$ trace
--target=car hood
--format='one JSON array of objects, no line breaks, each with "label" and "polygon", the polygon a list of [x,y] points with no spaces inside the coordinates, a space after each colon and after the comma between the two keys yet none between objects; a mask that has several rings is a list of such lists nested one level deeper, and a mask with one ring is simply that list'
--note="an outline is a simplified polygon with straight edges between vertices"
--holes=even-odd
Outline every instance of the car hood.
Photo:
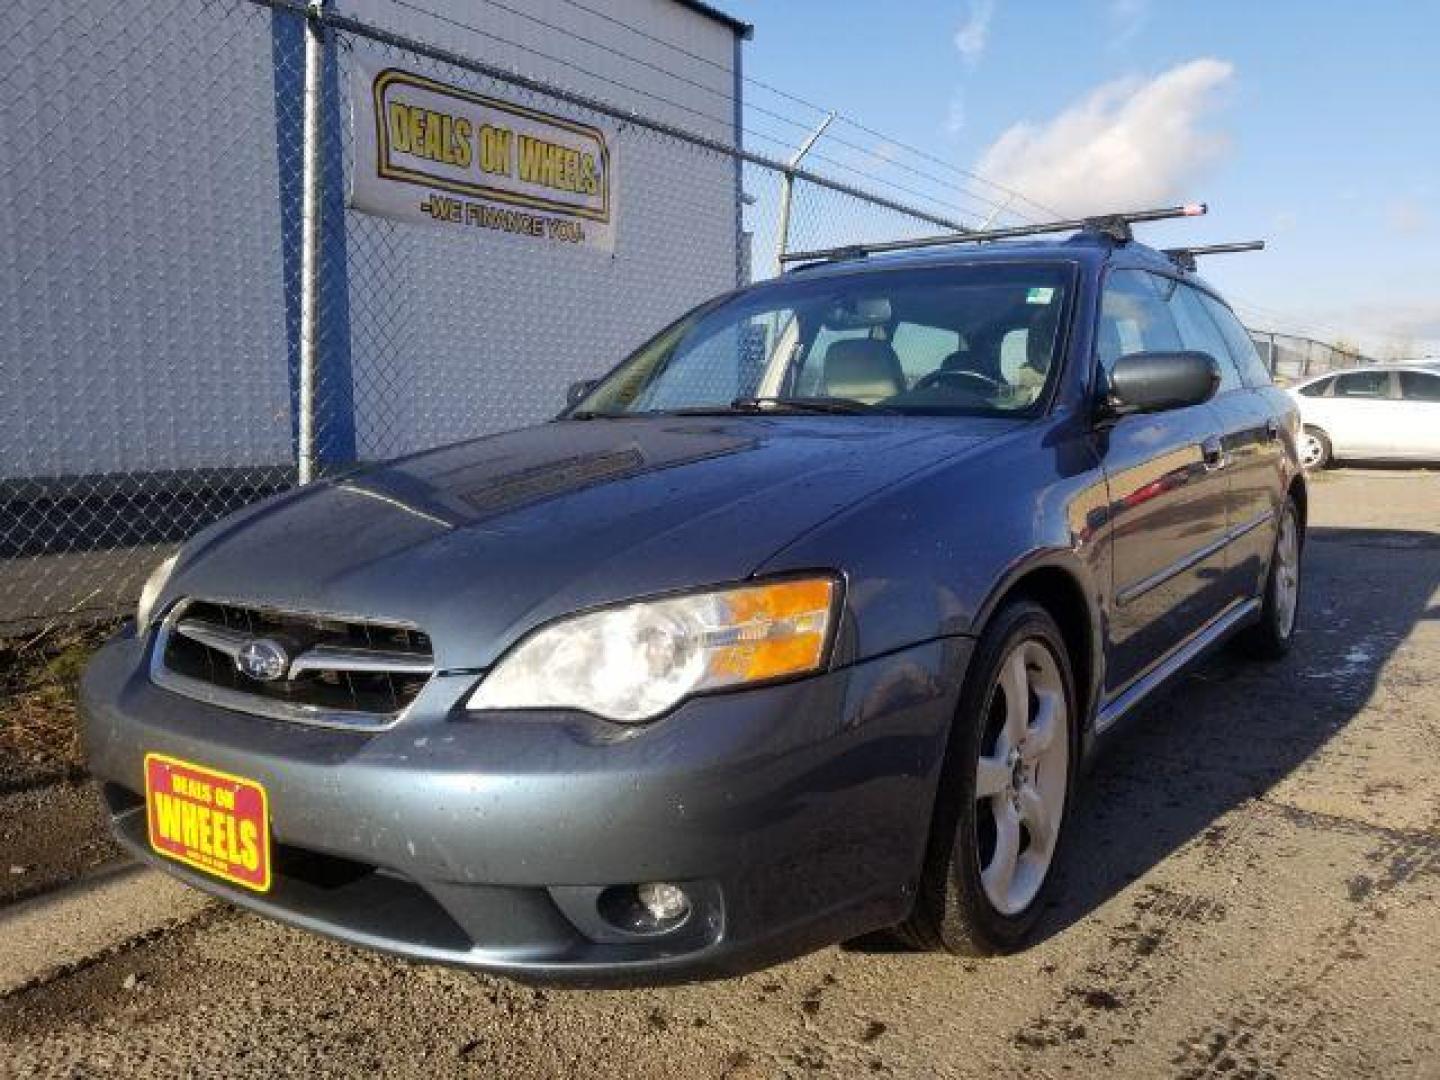
[{"label": "car hood", "polygon": [[184,595],[414,624],[431,635],[440,669],[483,668],[526,631],[559,615],[628,598],[744,579],[781,547],[846,506],[941,458],[964,452],[1015,423],[951,418],[746,416],[742,417],[655,417],[558,422],[441,448],[278,496],[212,526],[187,547],[164,598]]}]

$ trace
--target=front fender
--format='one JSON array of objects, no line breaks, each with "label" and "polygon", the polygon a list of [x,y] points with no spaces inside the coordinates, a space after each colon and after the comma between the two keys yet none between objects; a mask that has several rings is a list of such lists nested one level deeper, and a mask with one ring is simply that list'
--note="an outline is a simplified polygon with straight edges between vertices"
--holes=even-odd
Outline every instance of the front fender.
[{"label": "front fender", "polygon": [[1098,642],[1108,566],[1103,556],[1104,514],[1109,501],[1104,478],[1087,434],[1058,422],[1037,422],[985,444],[979,451],[897,483],[834,517],[772,557],[762,569],[766,574],[828,566],[847,575],[847,604],[837,644],[836,664],[855,662],[935,638],[977,635],[1009,589],[1035,571],[1048,568],[1068,574],[1087,603],[1086,622]]}]

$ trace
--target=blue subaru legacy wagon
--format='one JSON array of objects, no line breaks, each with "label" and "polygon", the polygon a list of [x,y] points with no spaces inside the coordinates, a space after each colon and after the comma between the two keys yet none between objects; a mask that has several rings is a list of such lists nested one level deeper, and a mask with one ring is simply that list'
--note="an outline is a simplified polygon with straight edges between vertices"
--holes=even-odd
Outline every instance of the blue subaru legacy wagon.
[{"label": "blue subaru legacy wagon", "polygon": [[644,983],[737,974],[864,933],[890,929],[915,946],[973,955],[1020,948],[1045,903],[1061,846],[1104,843],[1066,828],[1082,764],[1118,720],[1198,656],[1227,638],[1258,658],[1284,655],[1296,629],[1306,498],[1293,400],[1276,388],[1230,307],[1193,271],[1194,257],[1140,245],[1123,217],[1078,223],[1063,240],[885,245],[913,250],[842,250],[698,306],[595,382],[577,385],[557,420],[377,464],[272,497],[205,529],[153,573],[129,627],[89,665],[82,692],[88,754],[115,833],[132,852],[198,887],[278,920],[407,957],[568,983]]}]

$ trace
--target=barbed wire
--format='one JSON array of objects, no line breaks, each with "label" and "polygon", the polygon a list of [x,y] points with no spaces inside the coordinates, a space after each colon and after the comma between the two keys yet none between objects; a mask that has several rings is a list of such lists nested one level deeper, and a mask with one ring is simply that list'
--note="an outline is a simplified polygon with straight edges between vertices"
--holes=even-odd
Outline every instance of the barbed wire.
[{"label": "barbed wire", "polygon": [[[560,65],[581,75],[621,90],[641,96],[730,129],[734,128],[734,116],[720,116],[630,84],[581,66],[571,59],[552,54],[444,14],[423,7],[408,0],[389,0],[389,2],[450,26],[482,37],[548,62]],[[768,140],[785,147],[784,141],[762,132],[742,128],[744,134]]]},{"label": "barbed wire", "polygon": [[[814,111],[819,117],[832,113],[837,121],[932,163],[1019,200],[1053,217],[1062,217],[1061,212],[1036,200],[1014,188],[1007,186],[908,143],[876,130],[847,114],[828,108],[773,84],[742,73],[741,79],[744,84],[761,89]],[[697,61],[728,71],[726,65],[670,42],[577,0],[561,0],[569,6],[624,29],[642,38],[670,49]]]},{"label": "barbed wire", "polygon": [[[939,186],[949,196],[966,200],[958,204],[945,201],[947,197],[916,189],[880,175],[876,168],[861,168],[828,154],[812,151],[807,157],[911,196],[921,198],[947,210],[969,214],[1008,213],[1030,224],[1037,219],[1013,205],[1014,199],[1039,206],[1021,192],[981,179],[1009,197],[1001,200],[888,155],[882,147],[892,147],[923,155],[922,151],[868,129],[853,119],[836,114],[837,119],[883,140],[881,147],[868,147],[830,133],[827,141],[872,161],[881,169],[892,169]],[[552,54],[408,0],[388,0],[392,4],[469,33],[473,33],[548,62],[564,65],[583,75],[628,92],[635,93],[716,124],[733,127],[735,117],[718,115],[580,66],[572,60]],[[718,89],[682,74],[498,0],[479,0],[486,5],[584,43],[607,54],[692,87],[734,106],[735,93]],[[807,133],[815,125],[746,100],[740,102],[744,111]],[[750,125],[742,124],[741,135],[793,150],[795,143]],[[682,48],[683,55],[728,71],[724,64]],[[935,156],[930,159],[962,176],[979,177]],[[652,40],[660,40],[610,16],[602,16],[608,21]],[[572,0],[566,1],[594,15],[599,13]],[[804,101],[806,107],[822,111],[820,106]],[[798,96],[785,94],[797,102],[804,102]],[[976,204],[988,209],[977,212]],[[742,76],[742,82],[757,82]]]}]

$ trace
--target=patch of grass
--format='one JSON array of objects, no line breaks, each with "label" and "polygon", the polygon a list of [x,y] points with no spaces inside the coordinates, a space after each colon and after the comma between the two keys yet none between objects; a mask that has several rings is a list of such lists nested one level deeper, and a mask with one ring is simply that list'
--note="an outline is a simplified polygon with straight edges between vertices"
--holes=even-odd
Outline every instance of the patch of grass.
[{"label": "patch of grass", "polygon": [[54,628],[33,637],[0,641],[0,787],[25,786],[78,777],[85,772],[75,700],[80,676],[89,657],[118,626],[118,620],[90,626]]}]

